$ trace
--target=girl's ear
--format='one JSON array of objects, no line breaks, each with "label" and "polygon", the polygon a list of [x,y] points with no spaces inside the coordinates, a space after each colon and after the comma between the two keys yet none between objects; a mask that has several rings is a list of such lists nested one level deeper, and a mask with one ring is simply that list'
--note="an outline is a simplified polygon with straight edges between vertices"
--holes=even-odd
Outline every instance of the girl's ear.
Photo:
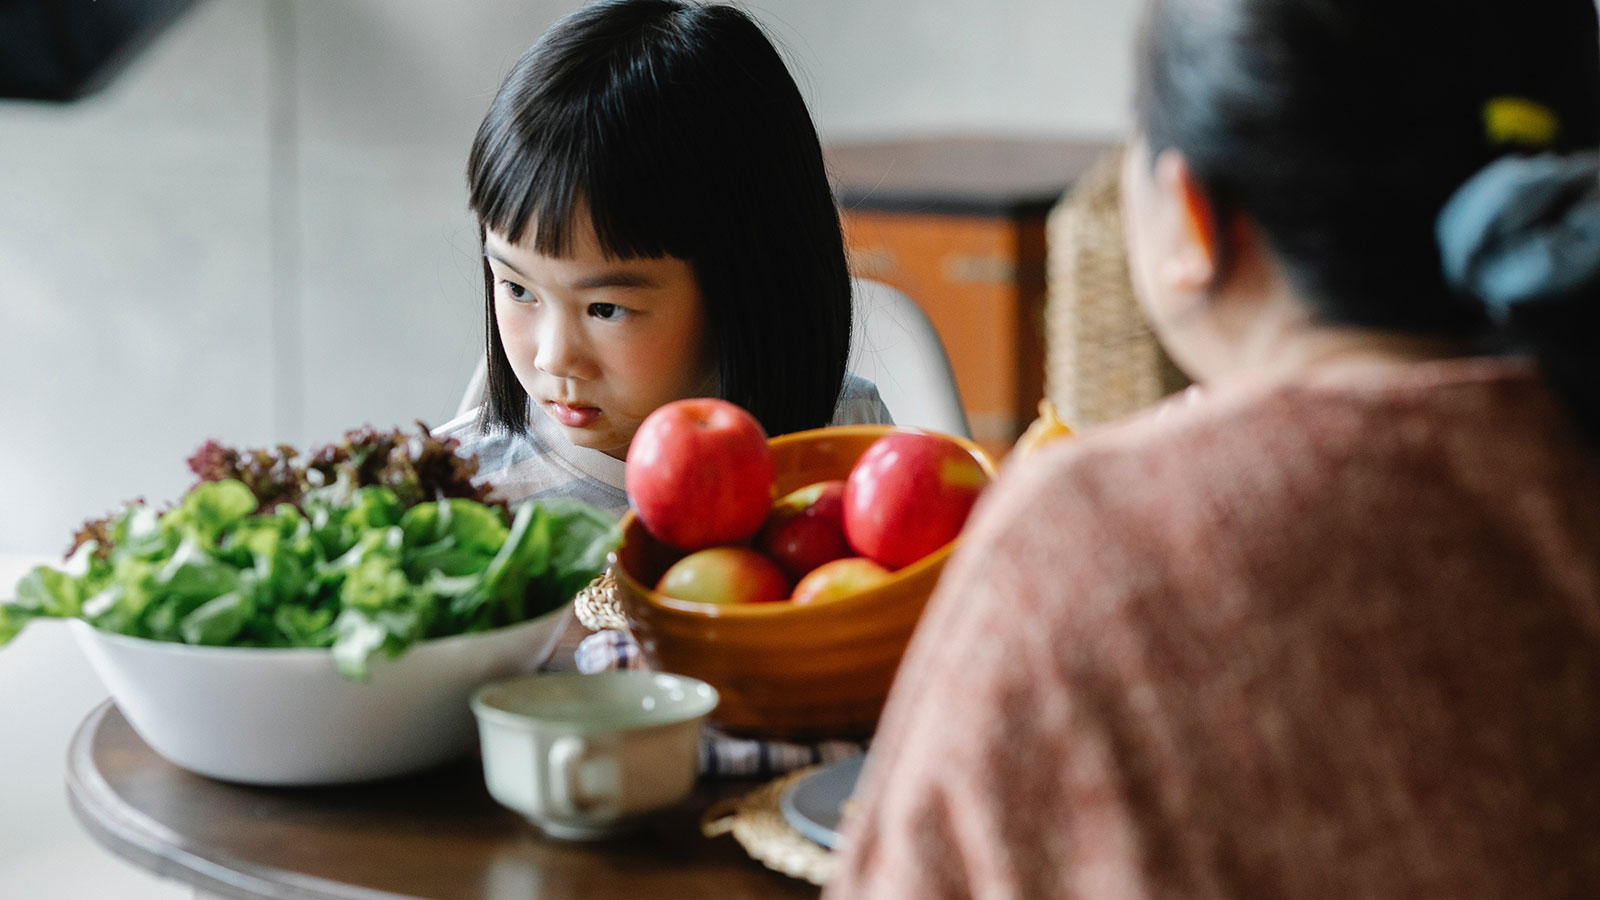
[{"label": "girl's ear", "polygon": [[1175,218],[1169,233],[1170,250],[1162,266],[1160,276],[1173,289],[1188,292],[1203,292],[1212,286],[1221,272],[1221,229],[1215,204],[1206,188],[1194,174],[1186,159],[1176,149],[1166,149],[1159,154],[1155,162],[1154,176],[1158,189],[1168,200],[1170,214]]}]

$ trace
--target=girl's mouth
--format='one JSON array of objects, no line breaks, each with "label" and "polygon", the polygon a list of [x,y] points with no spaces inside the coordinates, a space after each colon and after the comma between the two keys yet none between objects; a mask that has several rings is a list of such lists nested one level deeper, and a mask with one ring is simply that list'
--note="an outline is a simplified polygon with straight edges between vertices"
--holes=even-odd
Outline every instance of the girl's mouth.
[{"label": "girl's mouth", "polygon": [[567,427],[576,428],[584,428],[594,423],[601,416],[601,411],[598,407],[578,406],[570,406],[557,401],[546,401],[545,405],[554,419],[559,423]]}]

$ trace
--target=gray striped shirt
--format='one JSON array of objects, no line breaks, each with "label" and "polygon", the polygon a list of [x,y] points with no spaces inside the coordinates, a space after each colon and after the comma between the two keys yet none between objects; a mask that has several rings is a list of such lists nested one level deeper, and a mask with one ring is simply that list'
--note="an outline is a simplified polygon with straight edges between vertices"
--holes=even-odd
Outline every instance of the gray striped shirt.
[{"label": "gray striped shirt", "polygon": [[[478,409],[474,409],[437,428],[434,434],[453,437],[461,441],[461,452],[477,454],[479,465],[477,481],[490,483],[496,494],[515,506],[526,500],[565,497],[582,501],[620,517],[627,509],[623,462],[601,452],[575,446],[560,433],[559,427],[542,414],[530,415],[529,429],[522,435],[478,430]],[[874,383],[853,375],[847,375],[832,424],[892,424],[893,420]]]}]

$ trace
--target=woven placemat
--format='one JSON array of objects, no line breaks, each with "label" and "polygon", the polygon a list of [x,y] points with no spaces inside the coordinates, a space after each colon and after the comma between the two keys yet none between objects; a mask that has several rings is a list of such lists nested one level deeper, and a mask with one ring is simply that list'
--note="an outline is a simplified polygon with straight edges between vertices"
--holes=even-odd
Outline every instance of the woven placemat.
[{"label": "woven placemat", "polygon": [[810,766],[784,775],[743,796],[720,801],[707,810],[701,821],[702,833],[708,837],[730,835],[741,844],[750,856],[773,870],[821,886],[832,873],[835,857],[830,851],[800,834],[783,817],[780,804],[784,795],[791,787],[818,770],[822,766]]},{"label": "woven placemat", "polygon": [[626,618],[623,612],[616,579],[609,567],[598,576],[576,596],[574,605],[579,622],[591,631],[612,629],[625,631],[627,627]]}]

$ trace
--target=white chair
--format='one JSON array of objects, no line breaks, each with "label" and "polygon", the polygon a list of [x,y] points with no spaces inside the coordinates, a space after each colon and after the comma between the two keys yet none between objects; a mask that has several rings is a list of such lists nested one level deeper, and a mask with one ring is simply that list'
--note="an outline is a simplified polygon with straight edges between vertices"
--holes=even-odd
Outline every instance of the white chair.
[{"label": "white chair", "polygon": [[875,383],[896,423],[970,438],[971,434],[953,372],[941,340],[923,310],[903,292],[880,282],[855,278],[852,342],[848,370]]},{"label": "white chair", "polygon": [[[855,278],[852,340],[848,370],[875,383],[895,422],[970,438],[970,432],[955,379],[941,340],[924,312],[904,293],[883,283]],[[464,394],[456,415],[464,414],[482,403],[485,396],[486,366],[480,358]]]}]

